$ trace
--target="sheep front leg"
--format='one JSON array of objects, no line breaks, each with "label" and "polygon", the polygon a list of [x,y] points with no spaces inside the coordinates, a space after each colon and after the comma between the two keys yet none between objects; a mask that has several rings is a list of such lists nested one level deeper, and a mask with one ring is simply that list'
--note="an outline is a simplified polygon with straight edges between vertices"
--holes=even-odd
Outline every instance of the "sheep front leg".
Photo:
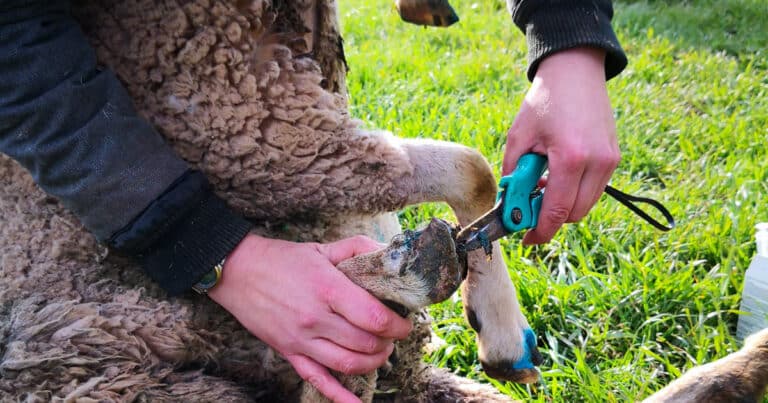
[{"label": "sheep front leg", "polygon": [[[538,372],[535,366],[541,363],[541,356],[536,347],[536,339],[518,305],[515,288],[508,275],[498,242],[494,242],[490,260],[482,250],[471,251],[468,256],[468,268],[466,278],[461,287],[465,317],[477,333],[478,351],[479,358],[485,372],[493,378],[521,383],[532,383],[538,381]],[[406,153],[413,167],[412,174],[402,176],[396,187],[407,194],[407,205],[433,201],[443,201],[448,203],[455,213],[460,224],[465,226],[494,206],[497,190],[497,183],[492,171],[484,157],[477,151],[458,144],[426,140],[402,140],[401,146]]]}]

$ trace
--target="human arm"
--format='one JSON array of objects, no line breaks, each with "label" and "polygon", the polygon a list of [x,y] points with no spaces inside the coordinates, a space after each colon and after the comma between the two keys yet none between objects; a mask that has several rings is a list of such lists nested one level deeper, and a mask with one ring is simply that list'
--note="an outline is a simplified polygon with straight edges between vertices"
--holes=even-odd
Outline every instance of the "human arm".
[{"label": "human arm", "polygon": [[150,276],[172,295],[185,291],[225,256],[250,229],[250,224],[232,211],[214,193],[203,175],[190,169],[166,144],[150,124],[136,114],[129,96],[112,72],[97,66],[95,55],[70,13],[67,1],[45,2],[5,2],[0,5],[0,89],[0,151],[14,158],[31,173],[36,182],[48,193],[58,198],[101,241],[138,261]]},{"label": "human arm", "polygon": [[504,175],[511,171],[522,154],[533,152],[548,156],[550,173],[537,228],[525,235],[524,243],[548,242],[563,223],[580,220],[598,200],[620,158],[613,115],[610,105],[605,82],[620,72],[626,65],[626,58],[610,26],[613,10],[610,1],[560,1],[508,0],[508,7],[517,26],[526,34],[529,52],[528,78],[533,82],[508,133],[503,168]]}]

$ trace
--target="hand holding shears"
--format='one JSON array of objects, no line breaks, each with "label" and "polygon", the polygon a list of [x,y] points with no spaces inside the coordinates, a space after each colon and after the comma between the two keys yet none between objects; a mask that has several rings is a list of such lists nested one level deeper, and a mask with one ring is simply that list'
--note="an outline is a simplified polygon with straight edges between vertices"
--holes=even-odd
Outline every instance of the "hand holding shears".
[{"label": "hand holding shears", "polygon": [[[520,158],[514,171],[502,178],[499,184],[500,190],[495,207],[461,230],[457,236],[456,243],[465,252],[481,248],[490,255],[492,242],[514,232],[535,228],[538,221],[544,190],[538,187],[538,182],[547,168],[547,161],[545,157],[530,153],[524,155]],[[675,227],[674,219],[666,208],[655,200],[629,195],[610,186],[606,186],[605,192],[629,208],[638,215],[662,231],[667,231]],[[659,210],[667,221],[668,225],[664,225],[653,218],[635,204],[639,202],[649,204]]]}]

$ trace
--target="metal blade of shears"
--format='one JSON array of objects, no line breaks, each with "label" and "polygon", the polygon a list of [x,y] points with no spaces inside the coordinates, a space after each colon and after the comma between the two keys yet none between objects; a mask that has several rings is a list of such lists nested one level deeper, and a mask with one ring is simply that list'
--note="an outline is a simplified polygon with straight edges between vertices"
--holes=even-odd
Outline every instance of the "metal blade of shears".
[{"label": "metal blade of shears", "polygon": [[542,193],[537,184],[546,169],[546,157],[534,154],[525,154],[520,158],[514,171],[509,175],[503,176],[498,186],[502,189],[498,194],[497,203],[492,209],[459,232],[456,239],[457,247],[466,252],[482,247],[487,254],[491,254],[491,243],[513,232],[528,229],[535,228],[538,221],[538,215],[541,207]]},{"label": "metal blade of shears", "polygon": [[456,245],[465,252],[481,248],[483,248],[487,256],[491,253],[491,243],[509,234],[504,225],[502,217],[503,211],[503,203],[504,199],[500,198],[497,202],[494,208],[461,230],[456,237]]}]

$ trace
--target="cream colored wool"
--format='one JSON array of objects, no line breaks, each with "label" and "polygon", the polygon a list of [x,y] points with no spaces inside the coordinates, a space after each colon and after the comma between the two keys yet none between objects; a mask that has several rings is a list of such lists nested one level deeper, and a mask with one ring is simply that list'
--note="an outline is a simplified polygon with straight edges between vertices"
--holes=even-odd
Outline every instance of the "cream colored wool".
[{"label": "cream colored wool", "polygon": [[[396,178],[409,173],[413,169],[401,149],[393,146],[380,131],[366,136],[346,112],[343,64],[326,63],[324,72],[311,56],[330,53],[321,48],[338,47],[332,54],[341,54],[340,38],[334,30],[304,35],[307,30],[300,18],[312,2],[272,2],[265,0],[234,2],[200,0],[187,2],[121,1],[86,2],[77,12],[86,33],[92,39],[100,61],[113,67],[133,98],[140,113],[154,124],[182,157],[207,174],[220,195],[250,218],[274,220],[391,211],[404,205],[407,194],[393,185]],[[335,25],[335,4],[328,1],[326,12],[312,8],[321,28]],[[332,93],[322,86],[340,90]]]}]

